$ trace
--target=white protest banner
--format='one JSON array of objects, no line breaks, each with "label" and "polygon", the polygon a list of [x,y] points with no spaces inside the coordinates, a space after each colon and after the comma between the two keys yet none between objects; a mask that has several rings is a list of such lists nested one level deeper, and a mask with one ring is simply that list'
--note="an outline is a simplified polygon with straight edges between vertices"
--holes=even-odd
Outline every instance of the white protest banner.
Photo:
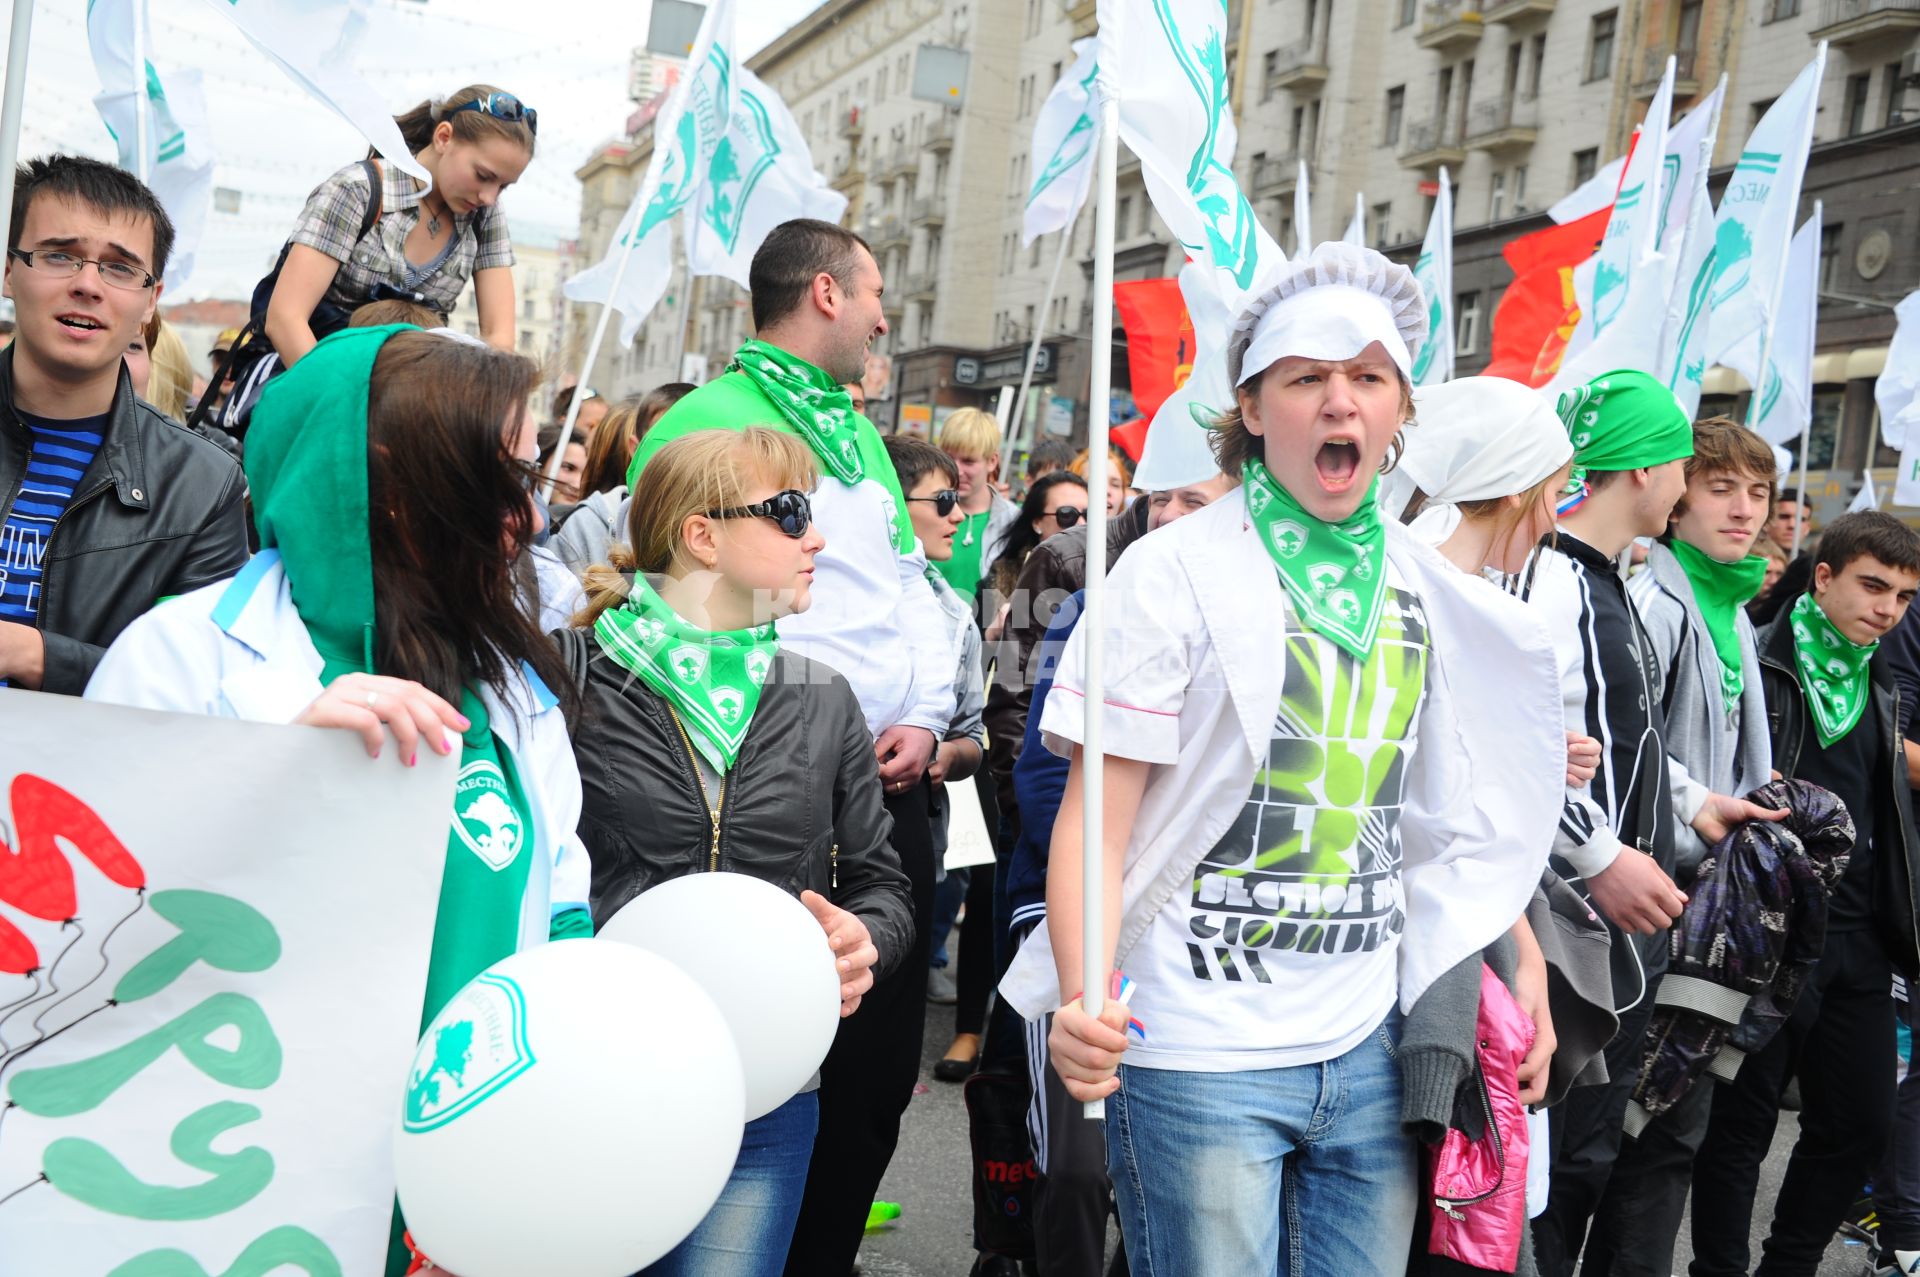
[{"label": "white protest banner", "polygon": [[722,275],[744,288],[749,287],[749,268],[753,257],[772,228],[795,217],[838,223],[849,201],[814,169],[805,137],[782,99],[747,68],[736,65],[732,123],[712,156],[706,190],[694,207],[699,211],[690,239],[691,270],[696,275]]},{"label": "white protest banner", "polygon": [[1041,160],[1028,195],[1022,221],[1022,245],[1030,244],[1038,235],[1063,229],[1073,223],[1084,204],[1093,179],[1095,126],[1093,91],[1097,73],[1098,39],[1090,37],[1073,42],[1074,61],[1049,92],[1037,114],[1029,154]]},{"label": "white protest banner", "polygon": [[[392,104],[358,70],[356,62],[366,28],[370,0],[207,0],[303,89],[355,127],[386,160],[430,186],[432,177],[415,159],[394,122]],[[392,53],[425,57],[427,50],[388,50]]]},{"label": "white protest banner", "polygon": [[1191,260],[1180,271],[1179,284],[1193,330],[1196,355],[1189,374],[1159,406],[1148,429],[1134,480],[1144,491],[1164,491],[1210,480],[1220,471],[1212,450],[1213,425],[1235,402],[1227,371],[1226,354],[1233,318],[1215,286],[1218,276]]},{"label": "white protest banner", "polygon": [[1454,371],[1455,345],[1452,241],[1452,195],[1449,171],[1442,165],[1438,178],[1438,193],[1414,273],[1426,299],[1429,322],[1429,336],[1416,354],[1412,373],[1415,386],[1438,384],[1451,379]]},{"label": "white protest banner", "polygon": [[391,1146],[417,1037],[458,759],[427,754],[415,770],[368,757],[357,734],[137,710],[18,690],[0,690],[0,837],[0,1207],[0,1277],[161,1277],[224,1273],[378,1274],[383,1269],[395,1190]]},{"label": "white protest banner", "polygon": [[1725,75],[1712,93],[1671,130],[1668,137],[1659,248],[1674,265],[1660,347],[1661,362],[1655,374],[1663,377],[1690,416],[1696,415],[1706,366],[1715,242],[1714,214],[1707,183],[1726,87]]},{"label": "white protest banner", "polygon": [[1862,486],[1848,506],[1848,513],[1878,510],[1879,501],[1878,494],[1871,470],[1863,470],[1863,479]]},{"label": "white protest banner", "polygon": [[1895,308],[1895,332],[1890,342],[1885,366],[1875,384],[1875,402],[1880,414],[1882,438],[1889,447],[1904,447],[1907,423],[1920,417],[1920,290],[1907,295]]},{"label": "white protest banner", "polygon": [[1821,225],[1821,204],[1816,200],[1814,214],[1800,228],[1791,241],[1770,342],[1765,344],[1766,369],[1760,368],[1763,346],[1761,332],[1754,332],[1723,354],[1721,362],[1741,373],[1755,390],[1749,409],[1747,424],[1770,443],[1783,444],[1804,434],[1812,419],[1812,368],[1816,346]]},{"label": "white protest banner", "polygon": [[[598,302],[621,313],[620,345],[630,348],[643,320],[668,289],[672,273],[672,220],[705,188],[719,144],[732,123],[737,67],[735,59],[733,0],[714,0],[702,21],[687,74],[677,82],[653,125],[653,151],[648,170],[602,260],[566,281],[562,291],[571,301]],[[598,351],[601,325],[583,364],[582,381]]]},{"label": "white protest banner", "polygon": [[[164,274],[168,290],[177,295],[192,274],[197,245],[202,236],[212,202],[214,154],[201,74],[198,70],[170,71],[164,83],[150,60],[144,60],[144,71],[136,70],[134,23],[144,17],[136,0],[88,0],[87,23],[90,50],[104,90],[93,101],[117,147],[121,167],[144,178],[174,223],[175,241]],[[147,100],[146,155],[137,154],[141,132],[136,116],[141,95]]]}]

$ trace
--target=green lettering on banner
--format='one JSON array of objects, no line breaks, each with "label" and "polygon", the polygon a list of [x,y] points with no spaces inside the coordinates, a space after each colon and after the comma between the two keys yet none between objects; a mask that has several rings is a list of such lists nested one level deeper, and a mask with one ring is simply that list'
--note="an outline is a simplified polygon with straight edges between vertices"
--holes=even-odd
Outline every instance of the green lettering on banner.
[{"label": "green lettering on banner", "polygon": [[126,973],[114,988],[114,999],[120,1003],[136,1001],[163,990],[197,961],[227,972],[259,972],[270,968],[281,955],[280,939],[272,924],[254,908],[228,896],[193,890],[173,890],[154,893],[149,900],[151,909],[179,929],[180,934],[150,953]]},{"label": "green lettering on banner", "polygon": [[[195,1007],[132,1042],[92,1058],[18,1073],[9,1087],[9,1099],[24,1110],[40,1117],[67,1117],[92,1110],[175,1046],[190,1063],[215,1082],[250,1090],[266,1089],[280,1078],[283,1050],[262,1008],[251,998],[228,991],[210,996]],[[227,1029],[237,1030],[237,1042],[231,1048],[216,1046],[210,1041]]]},{"label": "green lettering on banner", "polygon": [[169,1143],[173,1153],[183,1164],[214,1175],[208,1182],[188,1187],[149,1184],[139,1179],[113,1154],[92,1140],[65,1137],[46,1145],[41,1166],[49,1182],[63,1194],[97,1210],[148,1221],[204,1220],[234,1210],[256,1197],[273,1180],[274,1158],[264,1149],[250,1146],[230,1155],[212,1151],[212,1141],[233,1128],[258,1120],[262,1111],[253,1105],[219,1100],[180,1120]]},{"label": "green lettering on banner", "polygon": [[[235,1262],[216,1277],[266,1277],[286,1266],[295,1266],[309,1277],[344,1277],[342,1266],[325,1243],[311,1233],[295,1226],[284,1226],[267,1232],[245,1248]],[[116,1267],[106,1277],[215,1277],[193,1257],[175,1248],[147,1252]]]}]

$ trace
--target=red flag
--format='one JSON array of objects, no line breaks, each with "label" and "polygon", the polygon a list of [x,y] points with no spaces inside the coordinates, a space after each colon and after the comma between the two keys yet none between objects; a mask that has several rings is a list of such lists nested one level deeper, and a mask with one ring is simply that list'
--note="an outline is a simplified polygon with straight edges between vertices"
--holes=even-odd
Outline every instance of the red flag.
[{"label": "red flag", "polygon": [[1502,251],[1515,276],[1494,313],[1491,342],[1492,358],[1482,375],[1501,376],[1536,387],[1547,383],[1557,371],[1579,312],[1573,293],[1572,270],[1595,252],[1611,215],[1609,207],[1567,224],[1552,226],[1509,242]]},{"label": "red flag", "polygon": [[1191,375],[1194,358],[1194,334],[1176,278],[1164,278],[1115,283],[1113,298],[1126,334],[1129,380],[1134,403],[1144,419],[1150,421],[1162,402]]},{"label": "red flag", "polygon": [[1109,440],[1116,446],[1137,466],[1141,457],[1147,433],[1152,420],[1151,415],[1144,415],[1109,429]]}]

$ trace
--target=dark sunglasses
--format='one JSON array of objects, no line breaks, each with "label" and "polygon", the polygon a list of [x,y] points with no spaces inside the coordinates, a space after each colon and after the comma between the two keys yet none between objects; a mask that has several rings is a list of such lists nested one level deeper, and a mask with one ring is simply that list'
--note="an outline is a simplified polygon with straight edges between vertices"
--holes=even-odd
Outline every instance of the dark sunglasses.
[{"label": "dark sunglasses", "polygon": [[1087,511],[1083,508],[1068,506],[1062,506],[1050,512],[1061,529],[1073,528],[1085,515]]},{"label": "dark sunglasses", "polygon": [[767,518],[775,522],[783,534],[796,539],[803,537],[811,524],[810,498],[806,494],[797,490],[784,490],[765,501],[750,505],[706,511],[706,517],[719,519],[736,518]]},{"label": "dark sunglasses", "polygon": [[945,517],[951,513],[959,501],[959,495],[956,489],[951,488],[938,491],[929,496],[905,498],[910,502],[926,502],[935,504],[937,516]]},{"label": "dark sunglasses", "polygon": [[485,114],[506,122],[524,122],[531,133],[537,135],[537,110],[525,104],[512,94],[501,92],[488,94],[448,109],[447,115],[469,110]]}]

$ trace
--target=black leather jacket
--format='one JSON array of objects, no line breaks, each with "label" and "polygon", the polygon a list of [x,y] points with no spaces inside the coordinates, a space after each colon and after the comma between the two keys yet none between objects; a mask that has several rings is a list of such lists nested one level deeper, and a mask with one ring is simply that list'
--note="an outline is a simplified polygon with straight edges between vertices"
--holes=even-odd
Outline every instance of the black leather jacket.
[{"label": "black leather jacket", "polygon": [[890,843],[891,819],[885,810],[872,739],[850,685],[830,668],[783,650],[778,653],[735,766],[726,777],[717,850],[697,771],[663,698],[604,655],[588,630],[565,630],[554,635],[583,699],[572,737],[584,791],[579,831],[592,863],[591,907],[596,928],[648,887],[690,873],[720,869],[752,874],[794,895],[810,888],[863,919],[879,953],[876,981],[894,970],[905,957],[913,938],[913,907],[907,878]]},{"label": "black leather jacket", "polygon": [[[1873,899],[1875,929],[1895,969],[1910,979],[1920,975],[1920,838],[1916,832],[1900,723],[1900,695],[1885,648],[1871,659],[1869,715],[1883,742],[1887,760],[1873,813],[1852,813],[1858,828],[1874,830]],[[1758,654],[1767,707],[1774,768],[1789,780],[1796,776],[1809,716],[1804,695],[1797,678],[1792,628],[1784,608],[1774,622],[1759,634]]]},{"label": "black leather jacket", "polygon": [[[80,695],[106,647],[133,621],[160,600],[232,576],[249,557],[241,466],[221,448],[181,426],[137,398],[123,370],[102,445],[45,547],[40,605],[36,619],[45,647],[44,691]],[[30,454],[31,435],[15,415],[13,395],[14,348],[0,354],[0,516],[17,500]]]}]

